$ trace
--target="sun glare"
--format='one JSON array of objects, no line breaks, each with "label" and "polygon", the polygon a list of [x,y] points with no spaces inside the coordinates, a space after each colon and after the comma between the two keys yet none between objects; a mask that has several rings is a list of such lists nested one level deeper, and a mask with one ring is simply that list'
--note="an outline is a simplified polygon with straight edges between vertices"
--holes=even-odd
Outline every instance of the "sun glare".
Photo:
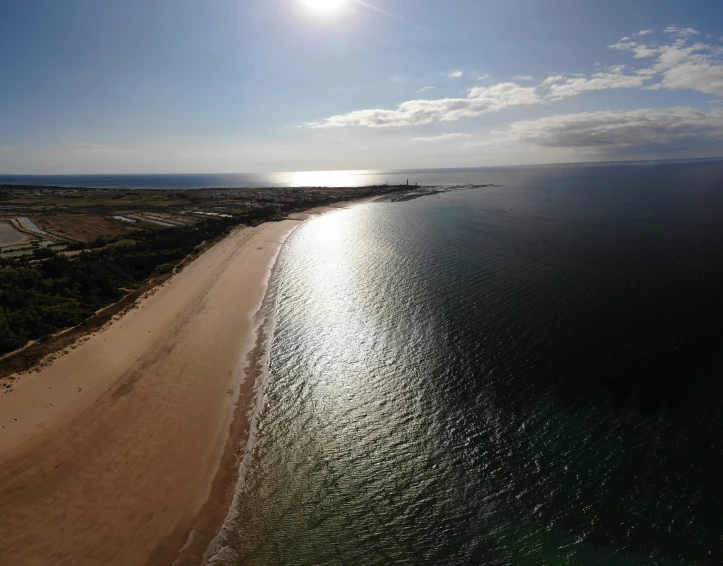
[{"label": "sun glare", "polygon": [[301,0],[302,4],[312,11],[319,13],[328,14],[336,12],[340,10],[344,4],[348,3],[348,0]]}]

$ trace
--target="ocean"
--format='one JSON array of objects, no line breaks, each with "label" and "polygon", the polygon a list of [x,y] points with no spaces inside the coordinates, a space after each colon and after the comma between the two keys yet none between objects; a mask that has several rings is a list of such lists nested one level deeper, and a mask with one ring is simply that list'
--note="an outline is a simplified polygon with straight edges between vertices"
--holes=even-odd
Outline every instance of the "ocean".
[{"label": "ocean", "polygon": [[209,551],[215,565],[280,565],[695,565],[723,563],[723,194],[723,162],[710,162],[513,169],[475,180],[505,185],[447,192],[404,202],[372,202],[318,217],[300,226],[287,240],[274,269],[267,299],[267,363],[259,388],[252,435],[229,518]]},{"label": "ocean", "polygon": [[[499,179],[505,179],[509,182],[526,178],[538,171],[545,175],[552,171],[558,171],[564,176],[568,174],[575,175],[577,171],[639,167],[664,168],[677,163],[669,161],[649,162],[620,162],[509,167],[464,168],[460,169],[422,169],[387,171],[361,170],[341,171],[305,171],[258,174],[138,174],[104,175],[0,175],[0,185],[43,185],[47,186],[130,189],[152,188],[157,189],[234,188],[308,187],[314,186],[341,187],[367,186],[371,185],[417,183],[421,185],[454,185],[492,183]],[[686,160],[680,163],[707,163],[716,160],[702,159],[698,160]]]}]

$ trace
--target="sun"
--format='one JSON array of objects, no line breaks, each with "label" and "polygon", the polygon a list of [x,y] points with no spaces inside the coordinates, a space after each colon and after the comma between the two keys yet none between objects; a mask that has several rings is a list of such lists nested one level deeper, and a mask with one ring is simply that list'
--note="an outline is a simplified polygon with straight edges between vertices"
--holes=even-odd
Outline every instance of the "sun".
[{"label": "sun", "polygon": [[350,0],[300,0],[302,4],[312,11],[324,14],[330,14],[338,11]]}]

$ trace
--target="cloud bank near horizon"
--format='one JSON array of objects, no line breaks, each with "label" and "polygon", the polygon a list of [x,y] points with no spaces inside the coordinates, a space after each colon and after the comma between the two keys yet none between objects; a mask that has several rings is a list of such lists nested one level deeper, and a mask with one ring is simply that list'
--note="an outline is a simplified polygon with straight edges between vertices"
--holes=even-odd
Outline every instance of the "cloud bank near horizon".
[{"label": "cloud bank near horizon", "polygon": [[[308,128],[401,128],[453,122],[501,112],[513,107],[554,104],[559,101],[582,95],[586,92],[625,89],[646,91],[665,90],[688,90],[723,98],[723,46],[713,42],[700,41],[701,33],[696,29],[670,26],[657,35],[664,40],[656,43],[652,29],[639,30],[606,47],[632,59],[628,64],[609,65],[587,74],[553,73],[536,82],[531,75],[516,75],[513,80],[492,85],[469,87],[466,97],[409,100],[398,104],[395,108],[371,108],[352,111],[305,124]],[[468,140],[460,146],[465,148],[502,147],[519,144],[543,148],[564,148],[603,154],[607,157],[643,151],[663,151],[684,147],[709,147],[723,142],[723,109],[702,110],[684,106],[664,108],[635,108],[628,110],[605,110],[579,113],[557,114],[537,119],[513,122],[506,130],[490,131],[484,140]],[[413,137],[412,141],[439,142],[463,142],[470,134],[444,133],[438,135]]]},{"label": "cloud bank near horizon", "polygon": [[652,150],[697,145],[723,144],[723,107],[706,112],[686,107],[673,107],[658,109],[641,109],[626,111],[603,111],[552,116],[534,120],[514,122],[498,140],[497,144],[522,143],[551,148],[573,148],[594,149],[613,154],[623,154],[642,148]]}]

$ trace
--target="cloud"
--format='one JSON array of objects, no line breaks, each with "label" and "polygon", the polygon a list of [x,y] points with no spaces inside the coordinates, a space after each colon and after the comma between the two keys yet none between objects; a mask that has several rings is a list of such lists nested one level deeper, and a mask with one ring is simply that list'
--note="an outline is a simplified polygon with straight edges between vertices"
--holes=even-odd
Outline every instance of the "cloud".
[{"label": "cloud", "polygon": [[549,77],[543,83],[549,90],[546,98],[553,101],[581,94],[582,92],[624,88],[640,88],[644,86],[646,80],[650,80],[651,76],[627,75],[618,68],[613,67],[607,72],[594,73],[590,78],[584,77],[576,77],[570,78],[560,75]]},{"label": "cloud", "polygon": [[0,146],[0,152],[3,151],[9,151],[14,149],[16,147],[14,146]]},{"label": "cloud", "polygon": [[668,70],[664,73],[662,82],[660,83],[662,87],[673,90],[684,89],[690,89],[699,91],[708,94],[723,96],[723,65],[714,65],[709,62],[703,61],[697,62],[693,61],[689,61]]},{"label": "cloud", "polygon": [[650,71],[655,72],[662,72],[661,87],[672,90],[687,89],[695,90],[705,93],[723,96],[723,61],[720,56],[721,52],[705,44],[699,43],[690,46],[679,40],[674,45],[663,47],[658,63]]},{"label": "cloud", "polygon": [[640,36],[640,37],[652,34],[654,30],[650,29],[644,29],[646,30],[641,30],[632,34],[634,36]]},{"label": "cloud", "polygon": [[426,142],[439,142],[452,140],[457,139],[467,138],[472,137],[468,134],[460,133],[445,133],[436,136],[424,137],[419,137],[413,138],[413,141]]},{"label": "cloud", "polygon": [[463,72],[459,70],[455,70],[447,74],[448,77],[451,78],[457,79],[462,77],[463,76]]},{"label": "cloud", "polygon": [[[647,66],[614,65],[601,68],[593,74],[556,73],[549,76],[536,85],[522,86],[515,81],[471,88],[466,98],[450,98],[423,100],[410,100],[399,104],[393,109],[364,109],[336,115],[317,122],[306,122],[304,126],[317,128],[350,126],[383,127],[417,126],[437,122],[447,122],[501,111],[509,107],[553,102],[580,95],[586,92],[617,89],[670,90],[686,89],[723,97],[723,46],[706,43],[693,39],[700,33],[693,29],[671,26],[664,31],[675,37],[669,44],[652,46],[624,37],[609,47],[622,53],[631,53],[636,60],[649,59]],[[641,30],[632,35],[637,37],[650,35],[650,30]],[[516,76],[518,82],[533,80],[531,76]],[[462,71],[454,71],[447,76],[462,77]],[[418,92],[425,92],[432,89],[425,87]],[[478,79],[488,79],[487,74]]]},{"label": "cloud", "polygon": [[681,28],[677,26],[668,26],[664,31],[664,33],[670,34],[676,37],[683,38],[691,38],[700,35],[700,32],[692,28]]},{"label": "cloud", "polygon": [[723,97],[723,50],[720,46],[697,42],[690,44],[686,38],[697,34],[696,30],[670,27],[665,31],[681,36],[671,44],[652,48],[632,42],[620,42],[609,47],[623,51],[632,51],[638,58],[638,53],[649,52],[657,55],[657,59],[650,67],[635,70],[635,75],[651,77],[661,76],[660,82],[645,88],[653,90],[662,89],[675,90],[688,89]]},{"label": "cloud", "polygon": [[379,127],[395,127],[424,125],[434,122],[449,122],[468,117],[473,117],[501,110],[511,106],[535,104],[541,101],[533,87],[523,87],[514,83],[501,83],[490,87],[477,87],[470,89],[467,98],[449,98],[429,100],[413,100],[401,103],[394,109],[373,109],[357,110],[344,114],[336,115],[319,122],[311,122],[304,124],[308,127],[320,128],[354,126]]},{"label": "cloud", "polygon": [[545,79],[543,81],[539,86],[543,87],[565,80],[566,76],[567,75],[559,74],[555,74],[557,75],[553,75],[549,76]]},{"label": "cloud", "polygon": [[651,57],[659,53],[659,50],[654,48],[652,49],[645,46],[629,40],[629,38],[622,38],[619,42],[608,46],[609,48],[621,51],[632,51],[635,58],[639,59]]},{"label": "cloud", "polygon": [[625,153],[657,150],[674,147],[707,146],[717,149],[723,141],[723,108],[711,110],[707,112],[687,107],[676,107],[660,109],[641,109],[629,111],[606,111],[552,116],[529,121],[514,122],[503,139],[505,143],[520,142],[548,148],[582,148],[593,149],[609,153]]},{"label": "cloud", "polygon": [[436,90],[434,86],[425,86],[420,89],[416,92],[422,93],[427,92],[432,90]]},{"label": "cloud", "polygon": [[533,81],[534,79],[532,76],[528,75],[518,75],[514,77],[515,82],[516,81]]},{"label": "cloud", "polygon": [[[647,90],[675,90],[688,89],[723,97],[723,47],[697,41],[691,44],[691,39],[701,34],[696,29],[671,26],[664,31],[678,38],[671,44],[652,46],[633,41],[628,37],[624,37],[618,42],[608,46],[614,50],[631,53],[635,59],[648,59],[656,57],[648,67],[633,69],[623,66],[608,67],[605,72],[597,73],[589,77],[572,77],[559,74],[548,77],[538,86],[550,89],[546,99],[557,100],[592,90],[604,90],[614,88],[639,88]],[[632,35],[641,36],[648,35],[651,30],[643,30]],[[651,85],[646,82],[658,77],[659,81]]]},{"label": "cloud", "polygon": [[485,74],[478,76],[477,79],[479,81],[485,81],[489,79],[490,78],[490,74],[489,73],[485,73]]},{"label": "cloud", "polygon": [[464,143],[462,147],[469,149],[492,148],[499,147],[502,145],[498,141],[492,140],[488,140],[484,141],[473,141]]}]

